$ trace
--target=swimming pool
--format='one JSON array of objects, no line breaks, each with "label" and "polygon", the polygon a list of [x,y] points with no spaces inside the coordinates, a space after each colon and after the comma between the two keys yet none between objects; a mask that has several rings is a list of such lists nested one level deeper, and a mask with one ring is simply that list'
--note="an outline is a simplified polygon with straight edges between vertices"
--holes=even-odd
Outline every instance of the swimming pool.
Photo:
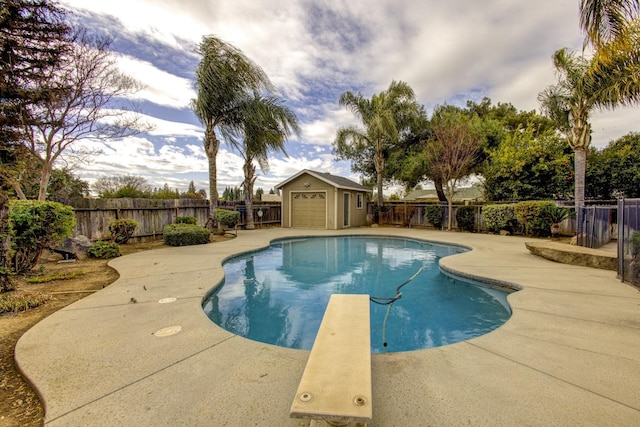
[{"label": "swimming pool", "polygon": [[[511,312],[506,300],[506,292],[470,283],[441,273],[437,262],[442,257],[463,252],[466,248],[407,238],[358,236],[333,236],[286,239],[273,242],[268,248],[232,257],[224,262],[225,279],[203,302],[203,309],[211,320],[228,331],[253,340],[291,348],[311,349],[330,295],[334,293],[370,294],[371,298],[371,340],[373,353],[407,351],[441,346],[472,338],[490,332],[506,322]],[[400,286],[401,297],[393,301]]]}]

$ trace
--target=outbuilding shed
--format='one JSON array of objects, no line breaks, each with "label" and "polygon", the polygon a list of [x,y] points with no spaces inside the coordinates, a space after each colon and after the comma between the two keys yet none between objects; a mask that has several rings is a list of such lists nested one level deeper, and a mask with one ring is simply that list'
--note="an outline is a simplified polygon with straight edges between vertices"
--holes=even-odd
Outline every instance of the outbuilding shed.
[{"label": "outbuilding shed", "polygon": [[324,172],[318,172],[304,169],[276,186],[282,193],[282,227],[337,229],[367,225],[366,204],[371,195],[371,190],[349,179]]}]

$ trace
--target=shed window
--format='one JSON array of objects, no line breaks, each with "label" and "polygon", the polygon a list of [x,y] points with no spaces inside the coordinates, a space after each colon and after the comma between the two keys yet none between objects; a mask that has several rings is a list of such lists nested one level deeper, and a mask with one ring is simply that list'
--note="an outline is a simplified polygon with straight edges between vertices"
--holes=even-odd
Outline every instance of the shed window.
[{"label": "shed window", "polygon": [[362,209],[363,207],[363,194],[361,193],[357,193],[356,204],[356,208],[358,209]]}]

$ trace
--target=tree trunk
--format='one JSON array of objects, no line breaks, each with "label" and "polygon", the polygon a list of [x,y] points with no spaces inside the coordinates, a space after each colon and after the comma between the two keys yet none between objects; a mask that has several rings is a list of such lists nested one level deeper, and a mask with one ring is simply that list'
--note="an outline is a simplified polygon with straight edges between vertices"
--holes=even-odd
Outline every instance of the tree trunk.
[{"label": "tree trunk", "polygon": [[446,188],[446,197],[448,204],[448,210],[447,227],[448,231],[452,231],[453,217],[453,201],[455,193],[456,183],[456,179],[451,181],[447,181]]},{"label": "tree trunk", "polygon": [[38,198],[37,200],[41,201],[45,201],[47,198],[47,189],[51,174],[51,166],[43,165],[41,173],[41,177],[39,185],[40,185],[39,189]]},{"label": "tree trunk", "polygon": [[211,214],[218,205],[217,176],[217,166],[216,162],[218,150],[220,144],[215,134],[213,125],[207,124],[205,132],[204,148],[208,158],[209,174],[209,188],[210,208]]},{"label": "tree trunk", "polygon": [[374,161],[375,163],[377,182],[378,200],[378,224],[382,226],[382,211],[384,206],[383,191],[383,183],[384,163],[384,159],[383,154],[380,150],[376,150],[376,153]]},{"label": "tree trunk", "polygon": [[584,206],[585,198],[585,178],[586,170],[587,150],[584,148],[576,148],[574,152],[574,158],[575,186],[574,190],[575,200],[575,207],[577,213],[579,208]]},{"label": "tree trunk", "polygon": [[248,230],[252,230],[255,229],[255,225],[253,215],[253,186],[256,178],[255,175],[255,167],[252,162],[252,159],[246,159],[243,167],[244,171],[245,179],[243,184],[245,196],[246,218],[245,228]]},{"label": "tree trunk", "polygon": [[434,185],[437,195],[439,202],[443,202],[447,201],[447,198],[443,189],[443,182],[442,178],[438,176],[433,179]]},{"label": "tree trunk", "polygon": [[0,293],[7,292],[15,290],[15,286],[11,279],[10,273],[11,258],[9,229],[8,206],[9,199],[7,195],[4,191],[0,190]]},{"label": "tree trunk", "polygon": [[591,138],[591,127],[587,120],[587,113],[581,114],[579,110],[574,116],[575,123],[571,130],[571,145],[574,151],[574,193],[576,212],[578,212],[578,208],[584,206],[585,196],[585,185],[586,165],[587,153]]}]

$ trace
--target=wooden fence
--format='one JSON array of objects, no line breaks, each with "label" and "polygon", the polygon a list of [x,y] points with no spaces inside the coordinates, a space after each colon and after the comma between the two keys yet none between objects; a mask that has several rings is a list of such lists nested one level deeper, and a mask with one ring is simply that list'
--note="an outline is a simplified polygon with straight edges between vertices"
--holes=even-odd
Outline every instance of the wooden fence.
[{"label": "wooden fence", "polygon": [[[68,203],[74,208],[76,221],[74,235],[85,235],[91,240],[109,239],[110,235],[107,224],[116,219],[131,219],[139,223],[133,238],[136,239],[154,238],[162,235],[164,226],[174,223],[178,216],[194,216],[198,225],[206,226],[210,217],[208,200],[188,199],[173,199],[167,200],[155,199],[118,198],[116,199],[79,199]],[[281,204],[277,203],[253,203],[255,226],[281,224]],[[243,203],[231,203],[220,207],[228,209],[242,212],[240,226],[244,225],[246,217],[246,209]]]},{"label": "wooden fence", "polygon": [[198,225],[205,225],[209,217],[209,206],[207,200],[189,199],[177,199],[173,200],[151,199],[119,198],[117,199],[81,199],[72,201],[70,205],[74,208],[76,220],[74,235],[85,235],[91,240],[97,240],[109,238],[108,224],[112,221],[118,219],[128,219],[135,220],[139,224],[133,237],[140,238],[161,236],[164,226],[175,222],[177,216],[195,216]]}]

